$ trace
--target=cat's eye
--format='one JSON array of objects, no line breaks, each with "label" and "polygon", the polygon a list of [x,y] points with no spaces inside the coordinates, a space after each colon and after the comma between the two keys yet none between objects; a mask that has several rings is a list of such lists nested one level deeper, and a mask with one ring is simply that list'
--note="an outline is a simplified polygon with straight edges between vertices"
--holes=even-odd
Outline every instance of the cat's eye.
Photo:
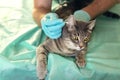
[{"label": "cat's eye", "polygon": [[76,36],[73,37],[74,40],[78,40],[78,37]]},{"label": "cat's eye", "polygon": [[89,40],[86,36],[84,39],[84,42],[88,42]]}]

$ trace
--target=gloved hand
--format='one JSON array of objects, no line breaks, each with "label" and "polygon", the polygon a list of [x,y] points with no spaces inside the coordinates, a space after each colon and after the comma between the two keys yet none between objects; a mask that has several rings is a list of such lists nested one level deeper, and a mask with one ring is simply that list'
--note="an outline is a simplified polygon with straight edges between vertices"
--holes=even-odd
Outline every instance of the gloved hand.
[{"label": "gloved hand", "polygon": [[87,22],[92,18],[90,16],[86,11],[82,10],[79,10],[75,11],[73,15],[74,15],[75,19],[79,21],[83,21]]},{"label": "gloved hand", "polygon": [[60,37],[61,35],[62,29],[65,24],[65,22],[61,19],[57,17],[59,16],[55,13],[47,13],[41,20],[42,29],[48,37],[52,39],[56,39]]}]

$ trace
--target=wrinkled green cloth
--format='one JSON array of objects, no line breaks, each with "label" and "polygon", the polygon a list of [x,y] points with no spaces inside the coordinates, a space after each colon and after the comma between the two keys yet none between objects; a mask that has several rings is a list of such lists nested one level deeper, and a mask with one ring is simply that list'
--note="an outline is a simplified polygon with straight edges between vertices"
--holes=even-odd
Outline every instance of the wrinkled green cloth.
[{"label": "wrinkled green cloth", "polygon": [[[35,55],[36,50],[35,50],[37,46],[43,42],[45,38],[45,35],[41,30],[34,22],[31,14],[32,8],[33,0],[13,0],[11,1],[7,0],[3,0],[5,1],[0,1],[0,80],[37,80],[36,71],[36,53]],[[49,54],[48,59],[48,67],[47,65],[48,70],[48,74],[46,78],[46,80],[119,80],[120,78],[120,48],[120,35],[119,37],[120,31],[120,19],[114,19],[103,16],[99,16],[97,19],[96,25],[92,35],[91,41],[89,42],[87,55],[86,56],[87,66],[83,69],[79,69],[74,62],[74,58],[69,57],[65,57],[55,54]],[[118,11],[118,13],[120,13],[120,7]],[[10,2],[7,5],[6,2]]]}]

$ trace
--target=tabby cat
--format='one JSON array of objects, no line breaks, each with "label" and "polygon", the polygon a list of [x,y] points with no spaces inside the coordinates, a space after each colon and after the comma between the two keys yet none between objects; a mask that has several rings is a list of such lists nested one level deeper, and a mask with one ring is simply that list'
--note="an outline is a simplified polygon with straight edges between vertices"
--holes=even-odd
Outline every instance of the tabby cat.
[{"label": "tabby cat", "polygon": [[70,15],[65,21],[66,23],[64,27],[63,26],[62,36],[60,38],[56,39],[52,40],[54,39],[48,39],[44,42],[42,43],[44,44],[39,45],[36,51],[37,59],[37,74],[40,80],[44,80],[45,77],[47,73],[46,64],[47,66],[47,57],[49,52],[54,52],[52,53],[58,54],[64,56],[75,56],[77,66],[80,67],[84,67],[86,63],[85,64],[85,59],[84,57],[86,53],[87,49],[87,44],[90,39],[91,34],[93,29],[95,25],[95,20],[87,22],[77,21],[75,20],[73,15]]}]

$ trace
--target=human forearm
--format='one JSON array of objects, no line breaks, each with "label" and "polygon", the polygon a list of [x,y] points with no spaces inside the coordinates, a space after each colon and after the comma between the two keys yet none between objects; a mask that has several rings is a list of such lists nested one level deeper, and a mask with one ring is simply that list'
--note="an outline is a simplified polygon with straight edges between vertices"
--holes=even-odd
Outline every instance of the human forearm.
[{"label": "human forearm", "polygon": [[118,3],[120,3],[120,0],[117,0]]},{"label": "human forearm", "polygon": [[97,16],[104,12],[113,6],[117,3],[117,0],[94,0],[91,4],[81,10],[87,11],[86,12],[90,15],[91,19],[93,19]]},{"label": "human forearm", "polygon": [[34,8],[33,11],[33,17],[36,23],[40,26],[40,21],[43,16],[47,13],[50,12],[50,9],[40,8],[41,9]]},{"label": "human forearm", "polygon": [[34,0],[34,5],[33,14],[32,14],[34,19],[36,23],[40,26],[40,22],[42,17],[47,13],[51,11],[51,6],[52,0]]}]

